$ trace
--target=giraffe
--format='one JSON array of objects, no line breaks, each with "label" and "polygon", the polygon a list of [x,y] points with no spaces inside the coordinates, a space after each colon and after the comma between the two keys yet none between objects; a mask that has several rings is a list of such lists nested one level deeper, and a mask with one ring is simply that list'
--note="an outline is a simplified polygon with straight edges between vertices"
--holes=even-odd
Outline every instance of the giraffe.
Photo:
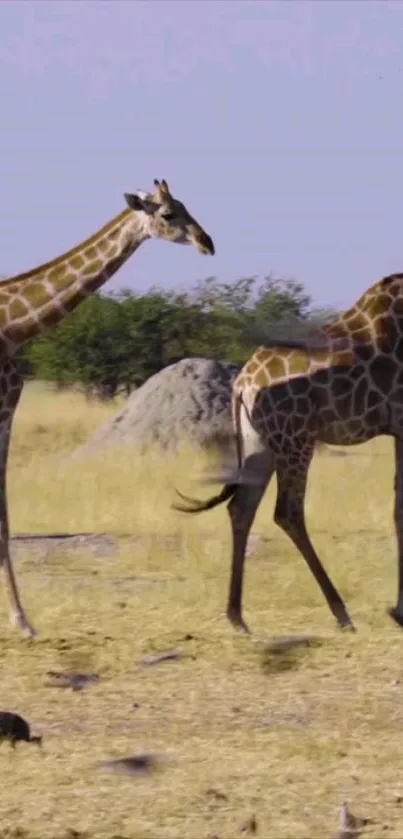
[{"label": "giraffe", "polygon": [[190,498],[178,493],[187,504],[173,504],[174,509],[192,513],[202,512],[227,501],[232,534],[232,558],[227,617],[236,628],[249,632],[242,614],[242,595],[245,554],[248,536],[259,505],[274,473],[277,477],[277,495],[274,518],[302,555],[318,584],[340,628],[355,630],[343,600],[323,567],[310,539],[305,522],[304,505],[308,472],[316,445],[321,443],[348,446],[362,443],[382,434],[394,437],[395,477],[394,521],[398,556],[398,589],[396,606],[388,610],[389,615],[403,627],[403,274],[393,274],[374,283],[351,308],[316,332],[315,342],[293,341],[278,341],[259,347],[240,371],[233,384],[232,411],[237,450],[238,468],[221,477],[225,484],[221,492],[205,501]]},{"label": "giraffe", "polygon": [[158,238],[182,245],[191,244],[202,254],[213,255],[215,251],[212,239],[189,213],[185,205],[172,196],[166,180],[155,180],[153,194],[140,189],[134,194],[125,193],[126,208],[95,233],[76,247],[45,264],[0,283],[0,564],[3,568],[11,609],[11,622],[29,638],[37,633],[29,621],[22,605],[9,551],[9,533],[6,486],[7,461],[13,416],[19,400],[23,384],[15,365],[14,356],[21,345],[59,322],[77,307],[83,300],[102,286],[129,258],[149,238]]}]

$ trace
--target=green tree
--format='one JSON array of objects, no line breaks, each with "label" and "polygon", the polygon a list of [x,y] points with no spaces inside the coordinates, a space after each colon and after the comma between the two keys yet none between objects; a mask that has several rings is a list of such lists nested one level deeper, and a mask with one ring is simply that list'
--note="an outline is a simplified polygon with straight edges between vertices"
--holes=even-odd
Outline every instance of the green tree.
[{"label": "green tree", "polygon": [[93,390],[104,398],[111,398],[122,388],[127,392],[169,364],[188,356],[199,356],[243,363],[257,344],[271,339],[300,337],[336,314],[330,310],[312,310],[310,297],[299,282],[279,280],[267,275],[259,285],[257,277],[242,278],[232,283],[222,283],[211,276],[189,291],[177,293],[153,287],[146,295],[138,295],[126,289],[118,293],[106,295],[96,294],[87,300],[64,321],[35,340],[18,355],[18,363],[24,373],[63,384],[80,383],[87,390]]}]

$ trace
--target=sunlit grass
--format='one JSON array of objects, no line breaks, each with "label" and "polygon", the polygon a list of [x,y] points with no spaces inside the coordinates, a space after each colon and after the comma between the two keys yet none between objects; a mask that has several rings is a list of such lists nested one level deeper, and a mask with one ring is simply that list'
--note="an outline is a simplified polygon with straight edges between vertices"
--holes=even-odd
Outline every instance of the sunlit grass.
[{"label": "sunlit grass", "polygon": [[[127,535],[101,555],[84,548],[71,552],[51,547],[48,552],[17,549],[15,564],[24,603],[39,635],[29,644],[8,627],[6,597],[0,600],[1,705],[25,715],[44,736],[44,756],[25,743],[12,755],[7,744],[1,747],[0,837],[45,839],[233,839],[249,816],[256,814],[259,835],[267,839],[331,839],[341,801],[346,798],[354,811],[377,820],[362,835],[400,839],[403,786],[400,775],[403,734],[401,703],[403,635],[385,614],[397,594],[392,514],[393,467],[391,442],[384,438],[351,451],[345,459],[318,454],[312,465],[307,504],[308,523],[316,548],[347,604],[358,631],[356,636],[340,634],[302,560],[272,521],[275,484],[271,487],[257,515],[253,531],[261,536],[256,552],[247,560],[244,605],[252,637],[238,636],[224,618],[229,572],[229,530],[225,508],[192,518],[170,511],[175,487],[200,496],[210,490],[192,484],[206,465],[201,456],[189,451],[163,458],[157,451],[142,457],[131,449],[104,451],[90,458],[70,459],[69,454],[120,408],[87,402],[77,393],[54,394],[40,385],[26,387],[15,421],[9,472],[9,505],[12,532],[104,532]],[[155,776],[132,778],[98,771],[94,766],[101,759],[129,754],[143,748],[171,758]],[[320,645],[295,650],[282,665],[264,666],[264,640],[268,637],[303,633],[319,637]],[[100,681],[79,692],[48,686],[47,670],[73,669],[99,673]],[[180,649],[186,657],[147,668],[140,663],[141,656],[168,648]]]}]

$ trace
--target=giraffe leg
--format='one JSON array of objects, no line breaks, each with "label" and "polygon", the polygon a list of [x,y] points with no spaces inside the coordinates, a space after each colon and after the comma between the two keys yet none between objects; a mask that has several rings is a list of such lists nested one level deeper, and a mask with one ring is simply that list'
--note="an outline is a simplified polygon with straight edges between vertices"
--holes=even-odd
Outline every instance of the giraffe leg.
[{"label": "giraffe leg", "polygon": [[344,603],[324,569],[313,547],[306,528],[304,512],[304,502],[308,470],[313,454],[313,446],[299,442],[299,448],[287,452],[285,457],[283,453],[276,460],[277,481],[278,487],[274,518],[276,523],[280,526],[293,542],[305,559],[340,627],[354,629],[352,622],[346,610]]},{"label": "giraffe leg", "polygon": [[11,606],[11,623],[22,631],[25,636],[32,637],[36,634],[34,628],[30,625],[20,600],[18,588],[9,551],[9,530],[6,488],[6,475],[11,427],[14,410],[7,421],[0,426],[0,565],[3,569]]},{"label": "giraffe leg", "polygon": [[395,488],[394,518],[398,552],[398,593],[396,606],[388,611],[390,615],[400,626],[403,626],[403,440],[395,437]]},{"label": "giraffe leg", "polygon": [[[227,617],[236,628],[249,632],[248,627],[242,617],[242,593],[245,555],[248,537],[252,525],[259,505],[274,471],[274,463],[268,451],[253,454],[245,459],[242,471],[243,478],[228,506],[232,533],[232,561],[230,587],[227,608]],[[253,479],[248,484],[247,476],[248,470],[253,472]]]}]

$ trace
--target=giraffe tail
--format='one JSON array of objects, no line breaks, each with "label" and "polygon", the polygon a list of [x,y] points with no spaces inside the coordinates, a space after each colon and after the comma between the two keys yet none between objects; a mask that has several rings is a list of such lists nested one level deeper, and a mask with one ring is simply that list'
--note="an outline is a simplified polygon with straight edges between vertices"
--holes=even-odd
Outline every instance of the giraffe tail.
[{"label": "giraffe tail", "polygon": [[204,479],[203,483],[220,482],[224,482],[224,486],[221,492],[216,495],[212,496],[204,501],[186,496],[177,490],[175,490],[177,494],[182,500],[186,502],[186,506],[179,504],[172,504],[172,509],[183,512],[192,513],[197,513],[209,510],[229,500],[234,496],[237,489],[242,480],[243,449],[240,420],[240,413],[242,402],[242,394],[234,387],[231,400],[231,407],[233,424],[235,435],[238,469],[226,470],[219,475],[209,476]]},{"label": "giraffe tail", "polygon": [[190,513],[199,513],[213,508],[231,499],[235,493],[238,484],[227,484],[220,493],[204,501],[184,495],[178,490],[176,490],[177,495],[185,501],[187,505],[176,504],[172,504],[172,509],[183,512]]}]

